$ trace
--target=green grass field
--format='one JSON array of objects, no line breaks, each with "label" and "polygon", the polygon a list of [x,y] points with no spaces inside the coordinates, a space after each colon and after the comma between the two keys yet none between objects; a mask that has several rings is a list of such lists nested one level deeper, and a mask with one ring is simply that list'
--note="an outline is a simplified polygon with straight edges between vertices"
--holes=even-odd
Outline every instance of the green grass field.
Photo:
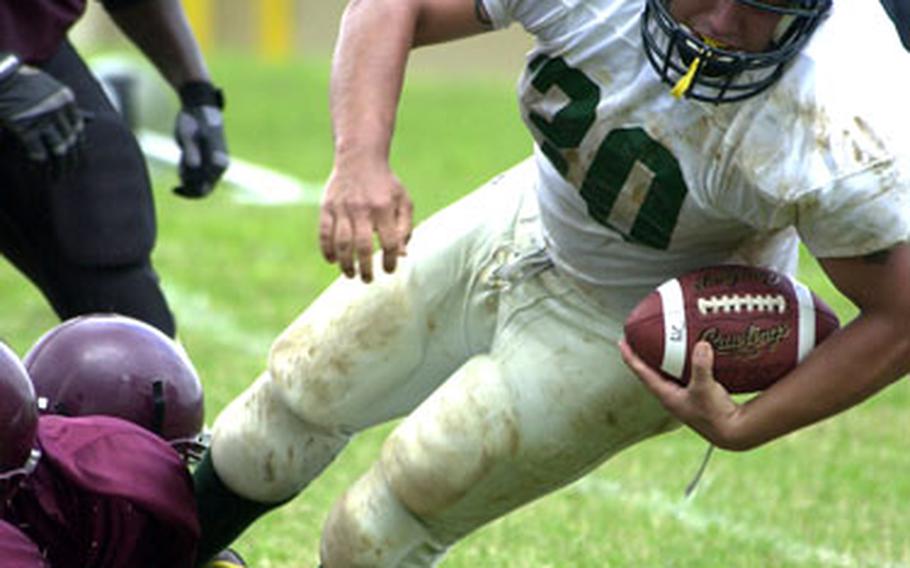
[{"label": "green grass field", "polygon": [[[752,452],[716,454],[695,497],[686,501],[682,493],[705,451],[705,443],[684,429],[632,448],[572,486],[483,529],[455,547],[443,564],[448,567],[887,567],[910,566],[910,453],[906,444],[910,428],[910,389],[904,380],[867,403],[839,417]],[[156,176],[160,233],[155,261],[178,318],[182,339],[204,379],[209,420],[260,371],[270,341],[337,273],[320,258],[316,242],[317,208],[311,205],[264,207],[236,203],[227,187],[205,201],[183,201],[169,193],[174,175],[165,172]],[[403,102],[394,149],[394,165],[416,202],[418,218],[423,218],[529,153],[530,141],[518,118],[511,81],[417,74],[410,78]],[[272,67],[233,53],[212,58],[213,69],[229,96],[227,119],[232,153],[312,181],[325,180],[331,165],[331,139],[327,108],[327,63],[308,61]],[[333,500],[367,468],[391,426],[384,426],[357,437],[334,465],[298,499],[255,525],[237,545],[255,568],[314,566],[321,524]],[[0,271],[5,338],[21,353],[56,320],[40,298],[9,266]],[[845,319],[854,314],[850,306],[835,294],[814,263],[805,262],[800,277],[832,303]]]}]

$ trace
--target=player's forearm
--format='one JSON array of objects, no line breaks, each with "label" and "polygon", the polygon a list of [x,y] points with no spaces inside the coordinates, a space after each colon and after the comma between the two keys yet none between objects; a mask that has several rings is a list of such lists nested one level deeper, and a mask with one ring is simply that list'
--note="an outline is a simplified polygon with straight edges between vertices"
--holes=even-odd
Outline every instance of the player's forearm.
[{"label": "player's forearm", "polygon": [[108,12],[117,26],[148,58],[156,67],[168,83],[176,89],[189,81],[210,81],[210,77],[198,44],[190,28],[179,0],[141,0],[119,6],[113,5],[108,8]]},{"label": "player's forearm", "polygon": [[334,56],[330,90],[330,101],[334,135],[336,164],[364,160],[387,161],[408,55],[413,42],[417,11],[412,2],[396,0],[372,0],[364,3],[356,0],[348,6],[343,17]]},{"label": "player's forearm", "polygon": [[896,313],[880,312],[861,315],[842,330],[817,347],[801,365],[762,394],[743,405],[724,435],[723,447],[736,450],[747,450],[838,413],[861,402],[907,373],[910,367],[910,317],[901,317]]}]

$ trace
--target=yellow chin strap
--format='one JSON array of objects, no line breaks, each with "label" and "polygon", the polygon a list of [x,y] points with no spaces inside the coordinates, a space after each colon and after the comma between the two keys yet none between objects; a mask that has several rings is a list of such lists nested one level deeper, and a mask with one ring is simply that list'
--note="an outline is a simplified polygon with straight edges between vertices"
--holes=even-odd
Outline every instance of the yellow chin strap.
[{"label": "yellow chin strap", "polygon": [[[695,56],[687,71],[676,83],[671,90],[671,93],[675,98],[680,99],[690,90],[696,72],[701,62],[701,56]],[[713,48],[721,47],[722,43],[711,38],[705,37],[703,39],[704,43]]]}]

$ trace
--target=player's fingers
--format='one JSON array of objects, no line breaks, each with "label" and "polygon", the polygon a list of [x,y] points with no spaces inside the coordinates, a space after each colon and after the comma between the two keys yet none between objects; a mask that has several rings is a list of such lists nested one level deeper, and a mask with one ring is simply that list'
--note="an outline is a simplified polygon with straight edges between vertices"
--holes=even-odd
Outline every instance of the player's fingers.
[{"label": "player's fingers", "polygon": [[382,251],[382,262],[384,271],[391,274],[395,269],[397,261],[398,252],[401,246],[401,239],[396,222],[395,216],[393,211],[388,208],[379,212],[376,219],[376,230]]},{"label": "player's fingers", "polygon": [[405,256],[407,252],[407,245],[410,240],[413,228],[413,203],[407,195],[404,195],[397,210],[397,229],[399,237],[399,245],[397,253],[400,256]]},{"label": "player's fingers", "polygon": [[64,111],[65,119],[75,133],[77,138],[81,138],[84,132],[86,119],[82,111],[75,105],[69,105]]},{"label": "player's fingers", "polygon": [[21,141],[29,159],[34,162],[38,162],[43,163],[47,161],[48,157],[48,152],[42,137],[42,133],[38,131],[26,131],[21,134]]},{"label": "player's fingers", "polygon": [[694,345],[691,357],[692,372],[690,384],[694,387],[702,386],[710,383],[714,381],[713,374],[713,363],[714,357],[713,350],[708,342],[704,341],[699,341]]},{"label": "player's fingers", "polygon": [[620,352],[623,360],[649,390],[659,398],[663,400],[667,400],[671,397],[678,395],[681,390],[680,386],[673,382],[668,380],[652,369],[642,360],[637,356],[625,340],[620,340],[619,345]]},{"label": "player's fingers", "polygon": [[357,257],[357,261],[361,278],[363,282],[368,283],[372,281],[373,277],[372,263],[373,243],[373,224],[364,218],[355,219],[354,230],[354,253]]},{"label": "player's fingers", "polygon": [[52,125],[48,125],[42,134],[41,138],[49,159],[49,174],[54,178],[59,178],[63,171],[64,159],[67,150],[66,142],[61,133]]},{"label": "player's fingers", "polygon": [[336,262],[335,237],[334,239],[336,220],[335,212],[330,208],[324,206],[321,210],[319,224],[319,238],[320,248],[323,255],[327,262],[332,263]]},{"label": "player's fingers", "polygon": [[53,150],[54,158],[59,165],[59,175],[67,175],[74,170],[78,157],[78,151],[81,141],[80,134],[75,125],[71,122],[71,118],[62,113],[58,113],[58,119],[55,125],[61,140]]},{"label": "player's fingers", "polygon": [[182,151],[181,161],[184,167],[188,169],[193,169],[200,168],[202,163],[202,150],[195,138],[185,138],[182,147],[183,153]]},{"label": "player's fingers", "polygon": [[200,145],[200,127],[196,117],[182,110],[178,115],[175,128],[175,139],[181,151],[178,170],[182,183],[186,185],[194,185],[195,179],[199,176],[202,163],[202,149]]},{"label": "player's fingers", "polygon": [[81,125],[77,124],[72,121],[76,120],[81,121],[81,117],[76,114],[71,113],[60,117],[59,128],[66,136],[64,143],[66,147],[63,156],[61,160],[63,164],[63,173],[67,174],[74,170],[79,158],[80,149],[82,142]]},{"label": "player's fingers", "polygon": [[51,124],[45,131],[44,138],[47,148],[54,159],[60,159],[67,153],[75,139],[69,138],[69,134],[57,124]]},{"label": "player's fingers", "polygon": [[336,218],[334,236],[334,251],[336,259],[342,272],[349,278],[353,278],[356,274],[355,270],[353,252],[353,228],[350,219],[346,216],[340,216]]},{"label": "player's fingers", "polygon": [[76,145],[79,139],[81,119],[73,106],[69,106],[54,115],[54,126],[60,134],[65,147],[61,154],[71,151]]}]

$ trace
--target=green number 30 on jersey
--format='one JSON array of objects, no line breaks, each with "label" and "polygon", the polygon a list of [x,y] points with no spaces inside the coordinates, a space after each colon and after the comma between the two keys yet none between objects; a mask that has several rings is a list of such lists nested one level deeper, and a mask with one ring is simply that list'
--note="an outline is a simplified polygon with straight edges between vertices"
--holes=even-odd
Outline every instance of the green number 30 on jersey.
[{"label": "green number 30 on jersey", "polygon": [[[624,239],[658,249],[667,249],[688,189],[676,159],[666,148],[654,140],[642,128],[623,128],[610,131],[601,142],[582,179],[580,193],[587,205],[589,215],[598,222],[622,235]],[[556,169],[568,180],[570,154],[574,155],[595,121],[600,88],[581,71],[568,66],[563,59],[540,55],[530,63],[529,68],[534,75],[531,84],[542,95],[557,86],[569,101],[550,120],[531,110],[528,119],[544,137],[540,148]]]}]

